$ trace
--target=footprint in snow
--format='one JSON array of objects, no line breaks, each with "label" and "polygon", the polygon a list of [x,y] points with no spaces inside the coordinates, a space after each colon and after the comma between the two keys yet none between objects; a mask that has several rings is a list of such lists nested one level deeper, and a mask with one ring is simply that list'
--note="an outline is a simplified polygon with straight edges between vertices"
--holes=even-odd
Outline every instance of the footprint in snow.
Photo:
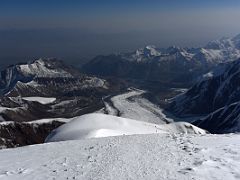
[{"label": "footprint in snow", "polygon": [[195,160],[193,164],[193,165],[197,167],[197,166],[201,166],[204,162],[205,161],[207,160],[202,160],[198,158],[198,159]]},{"label": "footprint in snow", "polygon": [[87,158],[89,163],[90,162],[93,163],[91,162],[96,162],[96,159],[92,158],[94,157],[88,156]]},{"label": "footprint in snow", "polygon": [[12,175],[21,174],[29,173],[31,171],[29,169],[19,168],[18,169],[11,171],[6,171],[0,172],[0,177],[4,176],[8,176]]},{"label": "footprint in snow", "polygon": [[187,167],[185,168],[178,171],[178,172],[182,174],[187,174],[193,171],[193,168],[189,167]]}]

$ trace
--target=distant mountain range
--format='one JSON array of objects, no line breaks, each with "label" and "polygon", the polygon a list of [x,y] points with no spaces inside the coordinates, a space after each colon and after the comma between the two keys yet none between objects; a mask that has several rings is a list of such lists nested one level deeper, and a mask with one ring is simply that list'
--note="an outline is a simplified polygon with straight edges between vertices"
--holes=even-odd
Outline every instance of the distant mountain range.
[{"label": "distant mountain range", "polygon": [[[104,96],[118,91],[119,84],[115,86],[112,82],[92,76],[88,76],[81,73],[76,69],[70,66],[65,65],[63,62],[55,59],[41,59],[23,64],[19,64],[10,66],[1,72],[0,79],[0,106],[5,107],[0,109],[0,117],[9,121],[28,121],[48,117],[72,117],[83,114],[90,111],[90,112],[101,107],[102,102],[101,98]],[[35,101],[28,101],[22,97],[53,97],[57,99],[52,103],[43,104]]]},{"label": "distant mountain range", "polygon": [[[153,98],[157,102],[163,101],[163,97],[173,97],[172,93],[166,94],[168,89],[175,88],[176,83],[181,86],[194,84],[188,91],[171,99],[170,106],[167,101],[164,107],[168,106],[166,110],[177,116],[185,117],[188,116],[206,116],[193,122],[197,126],[207,130],[212,133],[219,133],[240,132],[240,80],[240,35],[233,38],[223,38],[219,40],[210,42],[204,48],[190,48],[170,47],[166,49],[162,49],[152,46],[148,46],[131,53],[123,53],[106,56],[98,56],[83,66],[79,72],[78,67],[67,66],[63,62],[56,59],[40,59],[29,62],[9,66],[0,72],[0,121],[5,122],[0,125],[0,145],[11,147],[42,142],[45,137],[49,134],[51,130],[65,123],[60,121],[50,121],[36,125],[27,122],[41,119],[56,118],[70,118],[97,111],[104,107],[109,108],[104,98],[111,98],[111,95],[116,95],[126,91],[127,87],[133,86],[136,79],[144,86],[158,86],[162,83],[174,83],[163,91],[159,93],[162,97],[158,97],[156,88],[146,96],[157,96]],[[34,132],[41,133],[29,141],[28,134],[34,134]],[[47,100],[44,103],[40,100]],[[125,81],[131,79],[134,81]]]},{"label": "distant mountain range", "polygon": [[83,66],[81,71],[91,74],[103,76],[111,76],[123,78],[130,78],[159,81],[164,82],[174,82],[187,83],[196,79],[200,75],[220,63],[236,60],[240,57],[240,35],[233,38],[223,38],[219,40],[209,42],[207,45],[201,48],[182,48],[174,46],[165,49],[163,48],[157,48],[154,46],[147,46],[144,48],[139,49],[134,52],[115,54],[104,56],[98,56]]}]

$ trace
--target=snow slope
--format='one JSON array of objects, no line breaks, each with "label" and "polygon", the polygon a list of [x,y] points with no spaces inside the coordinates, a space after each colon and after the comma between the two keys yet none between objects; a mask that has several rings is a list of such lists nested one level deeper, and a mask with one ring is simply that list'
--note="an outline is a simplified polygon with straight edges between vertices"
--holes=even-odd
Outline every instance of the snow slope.
[{"label": "snow slope", "polygon": [[186,135],[152,134],[150,135],[143,135],[121,136],[104,138],[73,141],[69,141],[22,147],[23,148],[8,149],[0,151],[0,179],[19,180],[30,180],[37,179],[42,180],[55,179],[62,180],[69,179],[90,180],[112,179],[116,180],[129,179],[146,180],[144,179],[179,180],[191,180],[189,179],[202,180],[214,179],[223,180],[234,180],[240,178],[240,143],[239,145],[240,135],[205,135],[201,136],[193,135]]},{"label": "snow slope", "polygon": [[182,122],[169,124],[160,125],[138,121],[135,120],[108,115],[103,114],[93,113],[94,114],[89,114],[81,116],[63,125],[56,129],[47,137],[45,141],[48,142],[59,141],[74,140],[83,139],[104,137],[125,135],[140,134],[165,133],[186,133],[201,134],[205,134],[205,131],[190,124]]},{"label": "snow slope", "polygon": [[42,104],[48,104],[53,102],[57,99],[56,98],[52,98],[42,97],[23,97],[22,99],[29,101],[34,101],[38,102]]}]

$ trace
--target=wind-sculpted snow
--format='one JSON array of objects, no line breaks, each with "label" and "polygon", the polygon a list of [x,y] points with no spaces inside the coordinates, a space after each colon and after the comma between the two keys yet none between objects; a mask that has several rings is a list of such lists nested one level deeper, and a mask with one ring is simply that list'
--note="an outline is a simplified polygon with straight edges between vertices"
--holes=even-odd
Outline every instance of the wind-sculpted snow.
[{"label": "wind-sculpted snow", "polygon": [[46,142],[61,141],[82,139],[95,138],[113,136],[140,134],[165,133],[182,133],[205,134],[205,131],[192,125],[188,123],[181,122],[169,124],[161,125],[143,122],[125,118],[118,117],[110,115],[100,114],[97,113],[93,114],[89,114],[81,116],[63,125],[55,130],[46,138]]},{"label": "wind-sculpted snow", "polygon": [[90,180],[99,180],[112,179],[116,180],[129,179],[144,180],[148,179],[153,180],[170,180],[188,180],[192,179],[201,180],[211,180],[215,179],[222,180],[237,180],[240,176],[240,153],[239,135],[201,135],[167,134],[152,134],[150,135],[141,135],[123,136],[93,139],[61,142],[30,146],[19,148],[3,150],[0,151],[0,179],[26,180],[39,179],[46,180],[54,179],[63,180],[67,179]]}]

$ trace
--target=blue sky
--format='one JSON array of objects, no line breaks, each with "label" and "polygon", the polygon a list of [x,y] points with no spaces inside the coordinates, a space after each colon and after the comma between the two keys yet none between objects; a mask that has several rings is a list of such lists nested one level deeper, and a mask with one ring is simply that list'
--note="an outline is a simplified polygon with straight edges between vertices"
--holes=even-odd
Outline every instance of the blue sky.
[{"label": "blue sky", "polygon": [[217,7],[234,7],[240,4],[239,0],[200,0],[202,1],[196,0],[140,0],[100,0],[102,1],[96,0],[20,0],[22,1],[16,0],[2,0],[1,5],[4,9],[9,8],[15,8],[21,11],[21,10],[31,8],[37,9],[40,8],[44,8],[48,9],[55,8],[65,9],[66,8],[71,10],[75,8],[80,8],[80,7],[92,9],[93,8],[99,9],[103,8],[132,8],[136,7],[145,9],[146,8],[173,8],[194,8]]},{"label": "blue sky", "polygon": [[100,0],[102,1],[96,0],[42,0],[20,0],[22,1],[16,0],[2,0],[1,2],[1,6],[8,7],[16,7],[20,9],[24,7],[32,7],[36,8],[49,7],[57,7],[59,8],[64,7],[69,7],[71,8],[79,6],[88,7],[90,8],[95,7],[101,8],[106,7],[137,7],[135,6],[142,7],[156,7],[156,5],[158,5],[165,8],[168,7],[180,7],[178,8],[187,7],[207,7],[211,6],[226,7],[236,6],[236,4],[240,4],[238,0],[204,0],[200,1],[196,0],[180,0],[182,1],[176,0],[122,0]]},{"label": "blue sky", "polygon": [[[148,14],[159,13],[167,13],[170,15],[175,16],[175,12],[186,12],[201,11],[204,13],[205,10],[212,11],[223,11],[226,9],[232,9],[232,11],[240,10],[240,1],[238,0],[166,0],[0,0],[0,17],[2,21],[8,21],[13,22],[11,26],[4,23],[0,24],[0,28],[20,28],[14,21],[19,21],[19,19],[22,21],[23,27],[28,28],[32,27],[37,26],[39,20],[43,20],[47,22],[42,24],[41,23],[42,27],[48,28],[48,24],[51,24],[51,21],[57,20],[61,18],[66,19],[78,19],[83,17],[87,20],[94,20],[95,17],[97,21],[99,17],[111,17],[112,19],[121,17],[125,18],[124,14],[127,14],[130,18],[135,16],[139,14],[144,14],[148,17]],[[68,28],[69,24],[65,25],[63,20],[62,27]],[[14,26],[14,22],[17,25]]]},{"label": "blue sky", "polygon": [[148,44],[154,44],[161,47],[165,47],[170,45],[191,46],[200,46],[211,40],[225,36],[232,36],[240,33],[240,0],[127,0],[41,0],[0,0],[0,52],[1,50],[0,58],[14,55],[16,57],[37,57],[41,56],[72,57],[92,57],[99,54],[106,54],[121,51],[129,51]]}]

